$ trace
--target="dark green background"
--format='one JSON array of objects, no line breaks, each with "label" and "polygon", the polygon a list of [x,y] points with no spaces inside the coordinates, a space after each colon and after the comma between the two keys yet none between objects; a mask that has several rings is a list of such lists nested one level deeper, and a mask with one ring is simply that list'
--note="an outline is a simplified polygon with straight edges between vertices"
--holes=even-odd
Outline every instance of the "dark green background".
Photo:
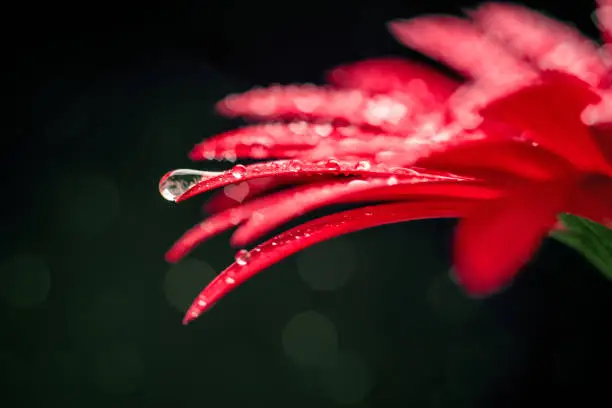
[{"label": "dark green background", "polygon": [[[449,277],[452,221],[432,221],[382,227],[326,242],[287,260],[247,283],[188,328],[181,325],[182,312],[204,284],[234,259],[226,234],[206,243],[177,267],[164,263],[163,253],[182,232],[201,218],[201,198],[176,206],[163,200],[156,191],[159,177],[172,168],[206,168],[207,163],[189,163],[186,152],[201,139],[239,124],[214,115],[213,103],[229,93],[272,82],[321,82],[322,71],[338,63],[379,55],[417,56],[394,42],[385,30],[384,21],[429,12],[459,12],[460,6],[439,2],[382,1],[284,2],[235,0],[215,3],[200,1],[177,5],[92,3],[13,6],[5,12],[8,67],[18,64],[5,78],[5,98],[15,92],[17,112],[9,116],[1,143],[3,174],[2,242],[0,257],[1,332],[0,341],[0,407],[167,407],[285,406],[290,407],[512,407],[540,401],[549,404],[605,396],[610,379],[612,286],[578,255],[554,242],[548,242],[511,288],[500,295],[479,301],[465,298]],[[528,3],[574,22],[594,37],[589,1],[570,10],[541,1]]]}]

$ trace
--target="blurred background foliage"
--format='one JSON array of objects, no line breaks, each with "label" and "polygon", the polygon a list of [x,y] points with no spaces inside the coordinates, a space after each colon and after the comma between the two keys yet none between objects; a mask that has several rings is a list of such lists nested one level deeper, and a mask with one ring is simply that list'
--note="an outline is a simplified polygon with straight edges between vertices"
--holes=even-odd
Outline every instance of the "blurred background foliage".
[{"label": "blurred background foliage", "polygon": [[[5,90],[15,89],[16,111],[1,142],[4,189],[0,255],[0,307],[2,322],[0,341],[0,406],[129,407],[180,406],[225,407],[282,404],[293,407],[513,407],[540,400],[548,403],[605,396],[610,381],[612,286],[574,251],[549,241],[511,288],[489,299],[467,299],[451,280],[449,250],[453,221],[431,221],[381,227],[326,242],[282,262],[238,289],[189,327],[180,325],[182,313],[196,293],[234,258],[226,234],[206,243],[179,265],[167,265],[162,254],[181,233],[202,217],[200,198],[176,206],[161,199],[156,182],[168,170],[181,167],[224,168],[230,163],[189,163],[186,152],[200,139],[240,124],[214,115],[213,104],[228,93],[270,83],[321,82],[324,70],[338,63],[388,54],[423,59],[395,42],[385,30],[385,21],[433,12],[457,13],[469,5],[438,1],[378,0],[286,2],[233,0],[166,3],[77,3],[14,4],[5,12],[8,66],[16,68],[5,76]],[[590,21],[591,2],[572,2],[567,6],[541,0],[526,4],[575,23],[592,37],[596,32]]]}]

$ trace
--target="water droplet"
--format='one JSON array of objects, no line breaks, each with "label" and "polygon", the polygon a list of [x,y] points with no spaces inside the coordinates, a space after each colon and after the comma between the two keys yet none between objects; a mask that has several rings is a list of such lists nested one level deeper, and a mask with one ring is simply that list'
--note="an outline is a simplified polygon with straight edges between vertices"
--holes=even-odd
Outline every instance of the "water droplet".
[{"label": "water droplet", "polygon": [[327,161],[325,165],[327,169],[334,171],[338,171],[342,168],[341,167],[337,160],[331,159]]},{"label": "water droplet", "polygon": [[398,179],[394,176],[392,176],[387,179],[387,185],[392,186],[398,184]]},{"label": "water droplet", "polygon": [[300,170],[302,165],[301,161],[297,160],[292,160],[288,165],[289,170],[295,172],[301,171]]},{"label": "water droplet", "polygon": [[363,160],[365,161],[360,161],[356,164],[355,169],[358,170],[362,170],[366,171],[371,169],[371,163],[368,161]]},{"label": "water droplet", "polygon": [[243,165],[238,164],[232,168],[231,173],[234,178],[239,179],[243,177],[246,173],[247,172],[247,168]]},{"label": "water droplet", "polygon": [[389,169],[392,173],[402,175],[407,175],[412,174],[415,172],[413,170],[405,168],[399,167],[393,167]]},{"label": "water droplet", "polygon": [[241,266],[245,266],[249,261],[250,257],[250,253],[246,250],[242,249],[236,253],[235,260],[236,263]]},{"label": "water droplet", "polygon": [[175,201],[180,196],[195,185],[204,180],[220,175],[222,173],[214,172],[210,172],[187,169],[178,169],[165,174],[161,179],[159,183],[159,192],[167,201]]}]

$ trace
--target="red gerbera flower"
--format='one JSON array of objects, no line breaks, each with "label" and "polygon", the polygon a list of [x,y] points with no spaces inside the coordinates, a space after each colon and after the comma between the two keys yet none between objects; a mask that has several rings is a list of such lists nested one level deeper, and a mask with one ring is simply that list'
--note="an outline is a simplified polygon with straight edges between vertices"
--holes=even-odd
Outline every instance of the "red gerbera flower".
[{"label": "red gerbera flower", "polygon": [[[218,106],[220,113],[275,122],[245,127],[207,139],[191,150],[191,159],[236,158],[278,159],[217,173],[180,170],[166,174],[159,185],[165,197],[178,202],[213,189],[224,187],[224,194],[215,196],[206,207],[213,215],[187,232],[166,255],[169,261],[176,262],[202,241],[222,231],[238,225],[231,244],[243,247],[299,214],[330,204],[374,202],[378,204],[326,216],[289,230],[248,251],[239,250],[235,262],[206,287],[188,310],[184,323],[194,319],[234,287],[274,263],[302,249],[335,236],[383,224],[435,217],[461,217],[456,234],[455,266],[460,282],[471,294],[488,294],[507,284],[554,226],[559,213],[570,212],[604,224],[612,215],[612,145],[608,122],[612,122],[610,83],[611,69],[601,49],[567,26],[515,5],[487,4],[471,13],[471,20],[448,17],[425,17],[391,24],[391,30],[401,42],[449,65],[469,79],[463,85],[419,64],[398,59],[369,60],[336,68],[327,76],[331,86],[276,86],[226,98]],[[610,32],[609,2],[603,0],[598,14],[605,35]],[[288,185],[295,186],[266,195],[267,190]]]}]

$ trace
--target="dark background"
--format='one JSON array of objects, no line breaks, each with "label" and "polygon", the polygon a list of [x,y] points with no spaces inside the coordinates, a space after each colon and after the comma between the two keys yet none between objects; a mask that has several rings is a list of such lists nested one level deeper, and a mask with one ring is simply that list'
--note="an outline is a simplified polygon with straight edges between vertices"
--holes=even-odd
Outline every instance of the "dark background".
[{"label": "dark background", "polygon": [[[60,404],[65,407],[218,407],[283,405],[293,407],[512,407],[534,402],[554,403],[603,397],[609,405],[606,386],[610,386],[612,286],[578,255],[555,242],[548,242],[511,288],[500,295],[479,301],[465,298],[449,277],[452,221],[432,221],[382,227],[329,241],[284,261],[237,290],[189,327],[180,325],[183,311],[202,286],[234,259],[226,234],[207,243],[176,267],[164,263],[163,253],[183,231],[202,218],[199,198],[178,206],[164,201],[157,192],[158,178],[171,168],[203,168],[207,163],[189,163],[186,152],[201,138],[234,127],[237,123],[215,116],[212,105],[226,94],[270,83],[321,82],[323,71],[339,63],[375,56],[392,55],[421,58],[397,44],[385,30],[385,21],[433,12],[458,13],[463,6],[440,1],[379,0],[285,2],[231,0],[132,5],[106,2],[22,4],[4,8],[5,100],[18,110],[8,115],[1,141],[3,184],[0,259],[0,407],[39,407]],[[589,19],[594,6],[589,1],[573,2],[570,10],[555,2],[533,1],[526,4],[573,22],[593,38],[597,34]]]}]

